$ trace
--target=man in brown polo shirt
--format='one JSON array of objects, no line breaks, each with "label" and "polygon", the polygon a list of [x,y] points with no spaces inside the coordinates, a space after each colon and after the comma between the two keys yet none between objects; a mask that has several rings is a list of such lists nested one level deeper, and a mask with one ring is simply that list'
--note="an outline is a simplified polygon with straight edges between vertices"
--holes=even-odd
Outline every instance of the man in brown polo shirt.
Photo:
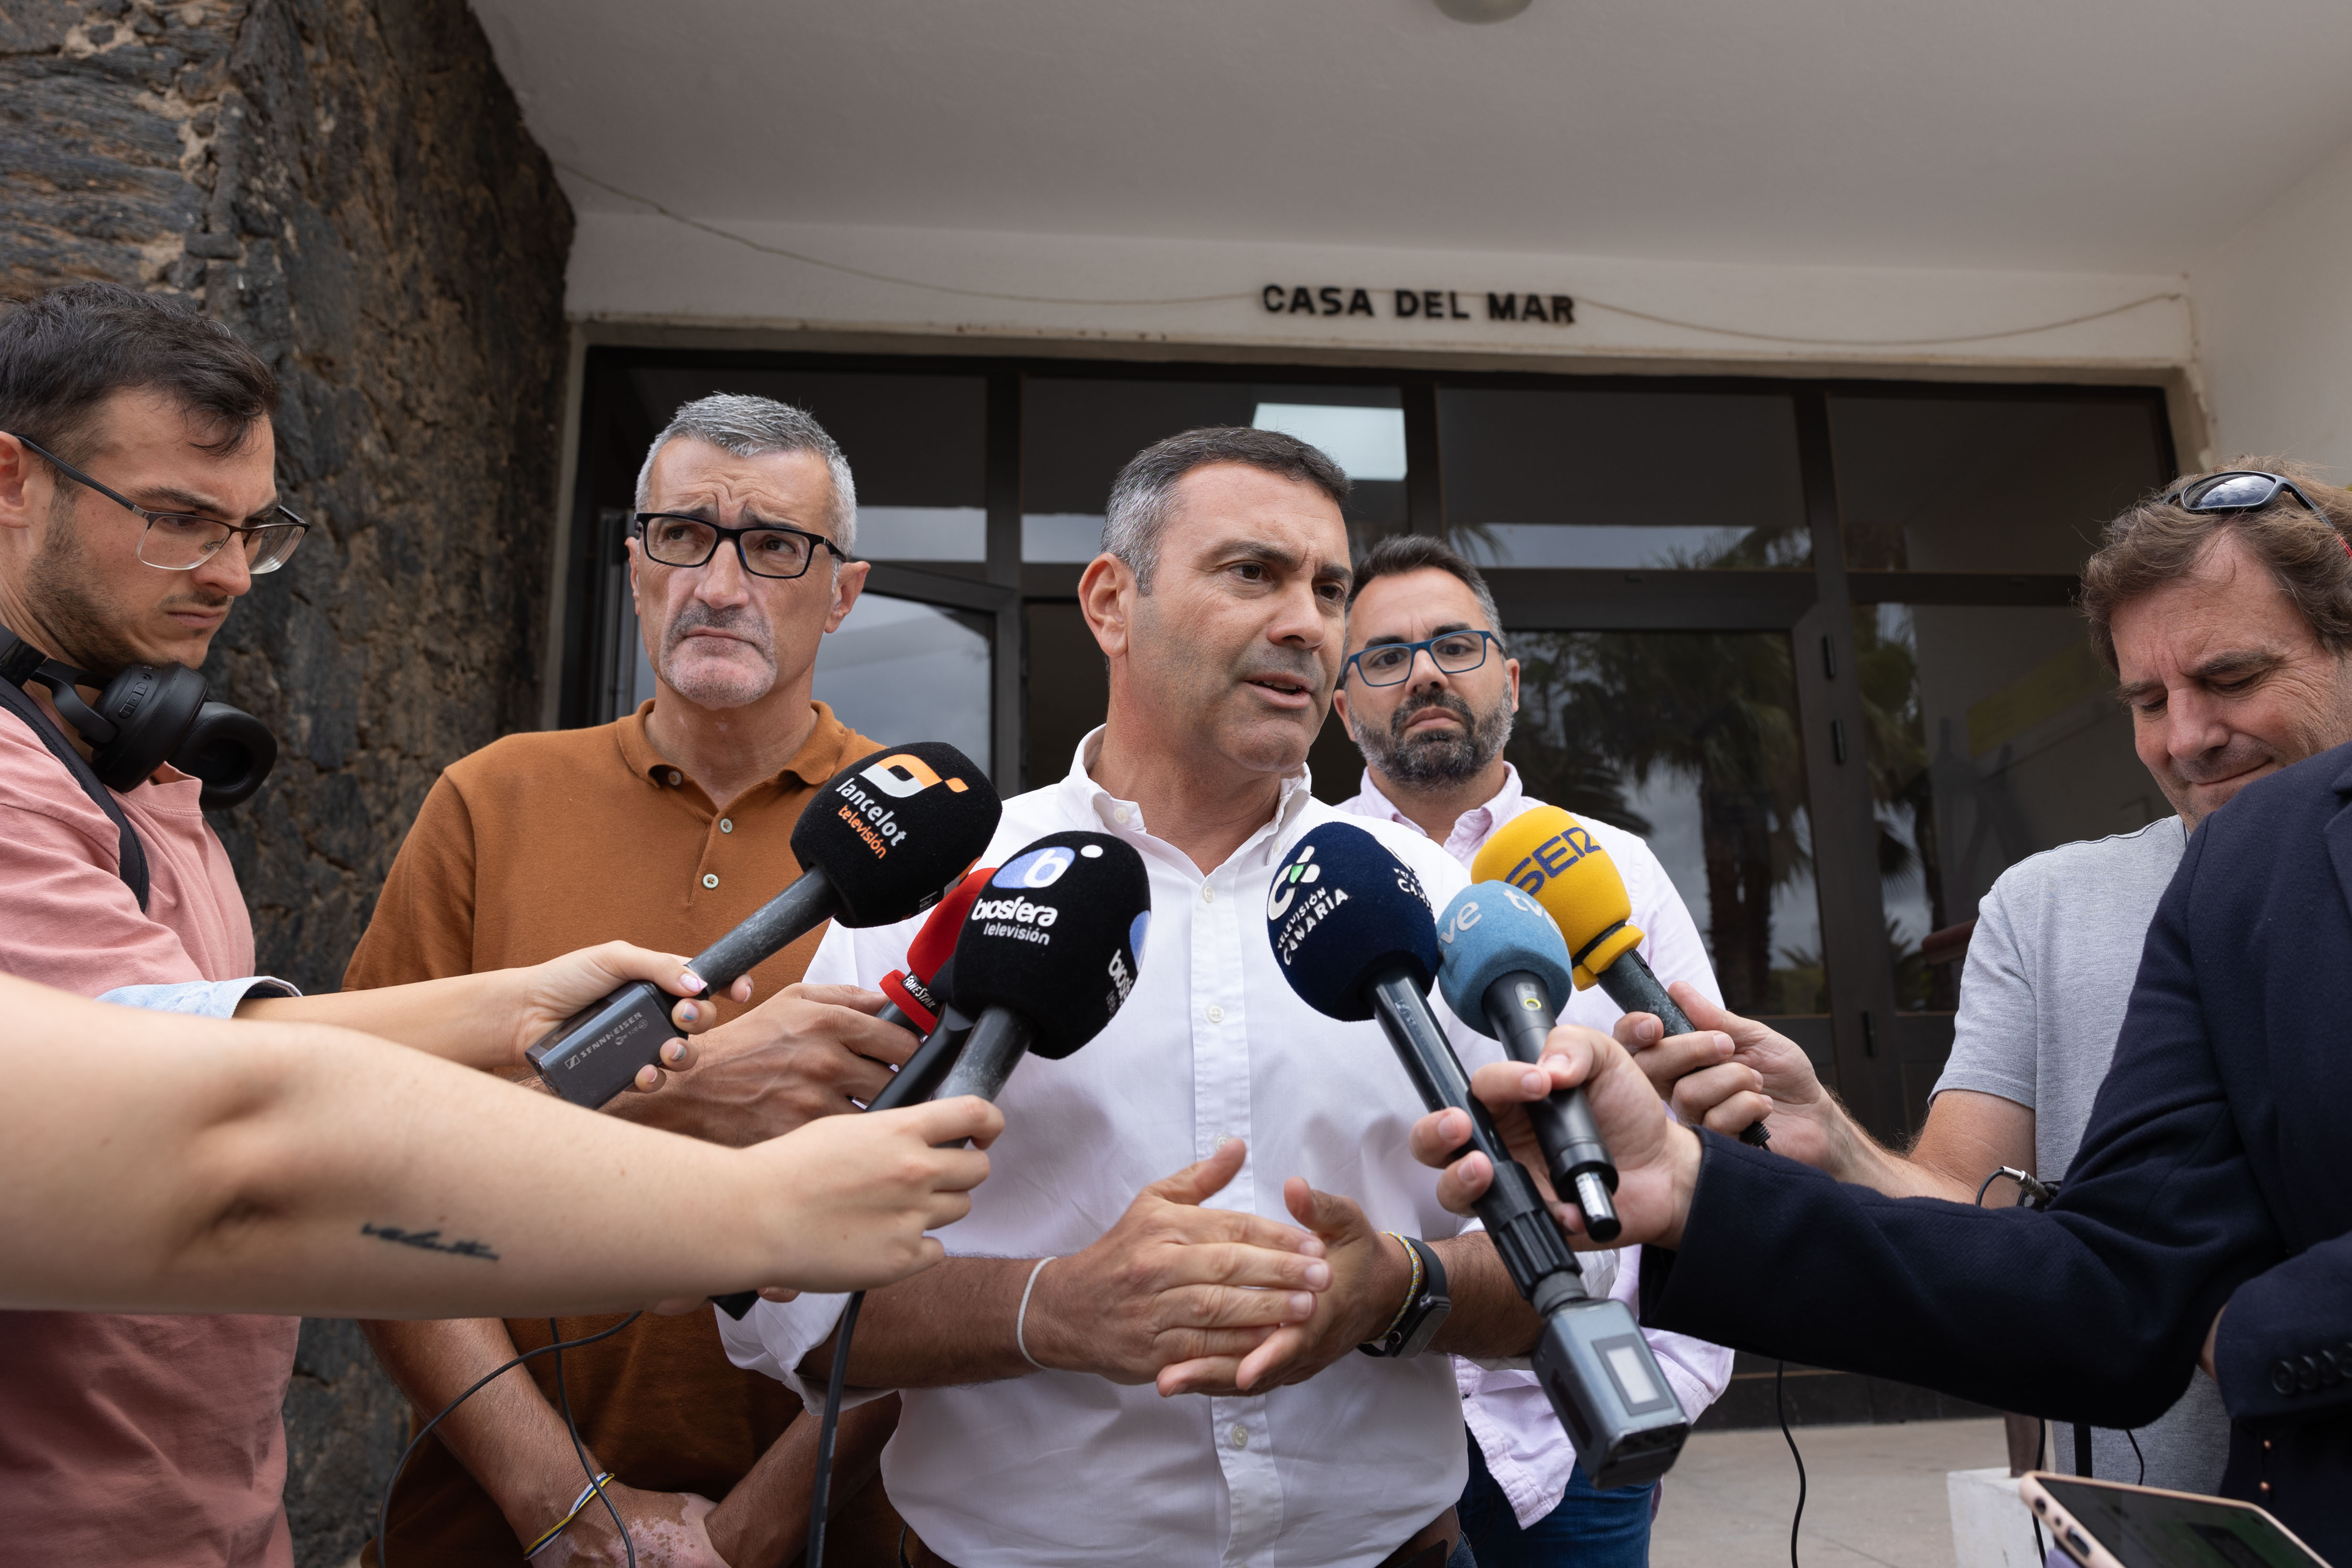
[{"label": "man in brown polo shirt", "polygon": [[[698,952],[800,874],[787,840],[803,805],[840,766],[877,748],[810,696],[817,642],[850,611],[867,570],[845,556],[854,538],[856,492],[838,447],[806,414],[763,398],[719,395],[684,405],[655,442],[640,477],[629,573],[657,691],[635,714],[598,729],[513,735],[449,766],[430,794],[393,868],[345,985],[367,988],[534,961],[619,936],[665,951]],[[730,1365],[708,1310],[673,1318],[645,1317],[613,1339],[563,1354],[565,1390],[589,1456],[626,1521],[640,1568],[756,1568],[787,1563],[801,1549],[814,1467],[815,1422],[794,1422],[799,1403],[772,1381]],[[728,1144],[750,1143],[873,1096],[915,1041],[872,1016],[882,998],[845,987],[797,987],[820,931],[755,968],[752,1005],[720,1004],[723,1022],[700,1037],[698,1068],[615,1112]],[[488,1386],[443,1424],[402,1477],[389,1535],[394,1563],[505,1566],[569,1510],[586,1481],[557,1407],[552,1357]],[[415,1405],[429,1414],[520,1350],[549,1343],[549,1322],[483,1321],[370,1324],[376,1352]],[[877,1485],[845,1505],[836,1562],[892,1561],[897,1531]],[[603,1508],[590,1508],[532,1561],[539,1566],[625,1562],[620,1536]],[[843,1420],[838,1473],[870,1476],[896,1419],[896,1400]],[[566,1339],[595,1333],[618,1318],[562,1319]]]}]

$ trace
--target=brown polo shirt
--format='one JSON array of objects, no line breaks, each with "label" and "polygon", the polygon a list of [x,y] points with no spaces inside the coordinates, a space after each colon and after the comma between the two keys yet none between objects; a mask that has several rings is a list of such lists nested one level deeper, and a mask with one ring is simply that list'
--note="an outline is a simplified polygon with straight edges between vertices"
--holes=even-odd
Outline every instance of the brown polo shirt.
[{"label": "brown polo shirt", "polygon": [[[835,772],[879,745],[847,729],[819,701],[813,732],[784,771],[720,808],[654,751],[644,730],[648,709],[601,728],[511,735],[448,766],[431,791],[397,858],[344,981],[359,990],[538,962],[614,938],[690,956],[739,923],[801,874],[788,840],[803,807]],[[583,1436],[602,1462],[631,1487],[723,1498],[798,1414],[800,1403],[775,1381],[731,1365],[709,1311],[669,1318],[646,1316],[611,1340],[563,1354],[566,1386]],[[520,1550],[501,1512],[444,1447],[425,1444],[401,1479],[392,1521],[394,1561],[509,1568]],[[755,1003],[800,980],[823,931],[803,938],[753,970]],[[507,1323],[520,1350],[550,1342],[545,1319]],[[562,1320],[566,1338],[588,1335],[620,1321],[613,1316]],[[526,1363],[551,1401],[555,1398],[552,1357]]]}]

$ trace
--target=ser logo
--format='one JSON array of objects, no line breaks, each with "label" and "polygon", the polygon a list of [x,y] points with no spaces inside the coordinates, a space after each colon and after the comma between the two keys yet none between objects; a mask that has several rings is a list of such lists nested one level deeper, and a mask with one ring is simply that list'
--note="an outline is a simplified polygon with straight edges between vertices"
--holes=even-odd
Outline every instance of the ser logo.
[{"label": "ser logo", "polygon": [[1570,827],[1538,845],[1535,849],[1502,879],[1531,896],[1539,893],[1548,881],[1561,875],[1588,855],[1598,853],[1598,847],[1581,826]]}]

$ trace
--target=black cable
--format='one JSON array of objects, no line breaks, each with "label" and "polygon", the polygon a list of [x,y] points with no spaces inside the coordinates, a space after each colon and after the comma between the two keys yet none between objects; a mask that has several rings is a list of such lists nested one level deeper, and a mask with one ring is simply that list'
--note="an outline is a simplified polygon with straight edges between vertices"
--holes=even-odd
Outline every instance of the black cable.
[{"label": "black cable", "polygon": [[558,1320],[551,1317],[548,1321],[551,1339],[555,1345],[554,1366],[559,1407],[576,1456],[591,1489],[605,1507],[622,1540],[626,1556],[627,1568],[636,1568],[634,1548],[627,1527],[597,1476],[594,1467],[587,1456],[569,1405],[564,1373]]},{"label": "black cable", "polygon": [[822,1416],[812,1489],[811,1518],[804,1552],[803,1568],[822,1568],[829,1511],[829,1496],[838,1419],[845,1385],[852,1335],[866,1292],[860,1289],[850,1296],[838,1327],[824,1408]]},{"label": "black cable", "polygon": [[393,1468],[380,1502],[377,1541],[379,1568],[390,1568],[388,1541],[389,1510],[398,1481],[415,1448],[460,1405],[499,1376],[530,1360],[566,1349],[577,1349],[610,1337],[631,1325],[643,1313],[635,1311],[620,1322],[596,1333],[568,1342],[560,1342],[518,1355],[490,1371],[448,1403],[414,1435]]},{"label": "black cable", "polygon": [[[2046,1468],[2045,1460],[2049,1429],[2046,1421],[2037,1421],[2037,1441],[2033,1468],[2039,1470]],[[2044,1543],[2038,1516],[2028,1509],[2028,1517],[2036,1544],[2036,1561],[2044,1563],[2048,1562],[2049,1549]]]},{"label": "black cable", "polygon": [[1795,1462],[1799,1483],[1799,1493],[1791,1521],[1790,1550],[1791,1568],[1800,1568],[1798,1554],[1799,1531],[1807,1497],[1807,1478],[1802,1459],[1787,1420],[1783,1393],[1785,1361],[1776,1363],[1775,1385],[1775,1403],[1780,1431]]},{"label": "black cable", "polygon": [[2124,1433],[2131,1446],[2138,1464],[2138,1472],[2136,1485],[2145,1485],[2146,1466],[2144,1454],[2137,1444],[2135,1432],[2126,1428]]}]

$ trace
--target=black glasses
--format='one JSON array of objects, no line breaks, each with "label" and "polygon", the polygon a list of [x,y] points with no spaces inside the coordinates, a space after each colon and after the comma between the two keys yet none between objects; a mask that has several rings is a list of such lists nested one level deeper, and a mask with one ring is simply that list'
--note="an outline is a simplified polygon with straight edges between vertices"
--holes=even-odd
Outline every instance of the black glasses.
[{"label": "black glasses", "polygon": [[1368,686],[1383,687],[1403,683],[1408,678],[1417,653],[1427,650],[1434,666],[1444,674],[1463,674],[1483,665],[1489,641],[1501,647],[1500,639],[1483,628],[1449,631],[1417,642],[1375,644],[1350,656],[1342,670],[1343,683],[1349,667],[1353,667]]},{"label": "black glasses", "polygon": [[232,540],[236,541],[247,573],[256,575],[274,571],[289,560],[310,525],[281,504],[272,510],[281,521],[257,525],[233,524],[201,516],[159,512],[140,506],[24,437],[13,436],[16,440],[45,460],[61,475],[105,497],[143,520],[145,525],[136,555],[144,563],[162,570],[186,571],[204,564]]},{"label": "black glasses", "polygon": [[2184,510],[2198,512],[2255,510],[2271,503],[2281,492],[2291,494],[2301,505],[2332,527],[2332,521],[2294,481],[2277,474],[2257,470],[2231,470],[2198,479],[2176,493],[2172,500]]},{"label": "black glasses", "polygon": [[823,535],[774,523],[738,529],[724,528],[691,515],[647,511],[635,514],[635,530],[648,559],[665,565],[688,568],[702,566],[711,560],[723,541],[732,541],[745,572],[772,579],[793,580],[806,574],[820,545],[845,563],[848,555]]}]

